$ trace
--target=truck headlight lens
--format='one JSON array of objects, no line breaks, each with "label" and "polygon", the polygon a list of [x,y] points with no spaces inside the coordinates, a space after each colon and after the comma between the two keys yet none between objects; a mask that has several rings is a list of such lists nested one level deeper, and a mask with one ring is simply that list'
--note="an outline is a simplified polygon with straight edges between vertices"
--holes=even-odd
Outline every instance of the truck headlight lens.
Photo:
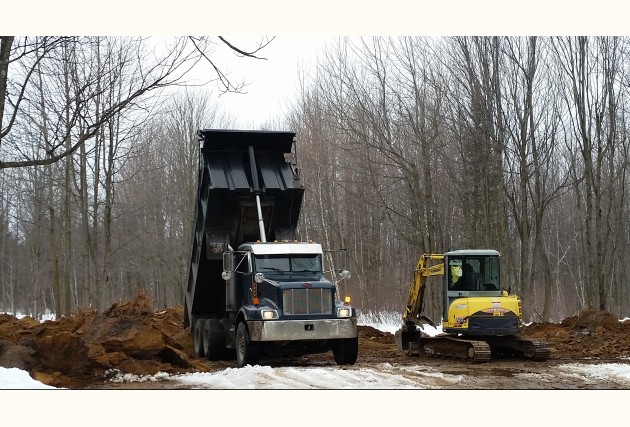
[{"label": "truck headlight lens", "polygon": [[341,308],[338,308],[337,311],[337,317],[342,318],[346,318],[351,316],[351,308],[345,307]]},{"label": "truck headlight lens", "polygon": [[261,310],[261,315],[263,320],[275,319],[278,318],[278,312],[275,310]]}]

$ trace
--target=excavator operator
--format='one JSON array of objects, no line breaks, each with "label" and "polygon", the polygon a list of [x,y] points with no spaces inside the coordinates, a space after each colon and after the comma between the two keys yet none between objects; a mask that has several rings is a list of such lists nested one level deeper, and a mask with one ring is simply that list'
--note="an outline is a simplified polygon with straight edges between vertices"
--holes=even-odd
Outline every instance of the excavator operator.
[{"label": "excavator operator", "polygon": [[468,263],[464,263],[463,268],[463,274],[451,289],[452,290],[481,290],[481,278],[479,273],[475,273],[474,268]]}]

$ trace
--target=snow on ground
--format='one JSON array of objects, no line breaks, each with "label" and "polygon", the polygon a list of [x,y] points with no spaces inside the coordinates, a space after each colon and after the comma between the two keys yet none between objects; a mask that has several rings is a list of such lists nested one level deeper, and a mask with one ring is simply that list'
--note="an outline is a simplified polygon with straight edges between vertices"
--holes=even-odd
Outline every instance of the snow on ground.
[{"label": "snow on ground", "polygon": [[[141,376],[118,372],[110,381],[114,383],[149,383],[161,381],[171,382],[179,388],[194,390],[210,390],[215,389],[230,390],[377,390],[440,389],[444,387],[451,387],[464,382],[465,376],[444,373],[424,365],[395,367],[387,362],[373,368],[300,367],[274,367],[257,365],[240,368],[229,368],[222,371],[210,373],[202,372],[177,375],[172,375],[162,372],[152,376]],[[544,374],[524,373],[516,373],[517,377],[536,377],[540,379],[546,378],[549,383],[562,376],[573,377],[587,384],[592,383],[600,386],[606,382],[612,387],[630,388],[630,365],[625,363],[585,364],[579,362],[560,365]],[[14,381],[14,387],[2,387],[2,379],[0,376],[0,388],[52,388],[47,386],[41,387],[25,373],[20,377],[26,387]]]},{"label": "snow on ground", "polygon": [[54,389],[56,388],[44,384],[31,378],[30,374],[26,371],[15,368],[5,368],[0,366],[0,389]]},{"label": "snow on ground", "polygon": [[251,366],[249,365],[241,369],[231,368],[215,373],[197,373],[175,376],[171,378],[193,389],[319,389],[353,390],[366,389],[374,390],[391,389],[419,389],[427,387],[419,386],[417,382],[407,379],[401,375],[378,371],[368,368],[363,368],[355,370],[332,368],[320,368],[316,367],[308,368],[282,367],[273,368],[259,365]]},{"label": "snow on ground", "polygon": [[[56,316],[54,312],[52,312],[48,309],[47,309],[43,312],[45,313],[40,313],[37,317],[37,319],[41,322],[48,320],[55,320]],[[21,319],[28,316],[35,318],[31,313],[26,314],[21,312],[17,312],[14,316],[19,319]],[[13,313],[11,312],[0,311],[0,314],[9,314],[13,315]]]},{"label": "snow on ground", "polygon": [[565,374],[585,378],[588,380],[594,380],[607,382],[613,384],[627,385],[630,390],[630,365],[615,363],[609,363],[594,365],[590,365],[575,363],[573,364],[565,364],[558,366],[558,369]]}]

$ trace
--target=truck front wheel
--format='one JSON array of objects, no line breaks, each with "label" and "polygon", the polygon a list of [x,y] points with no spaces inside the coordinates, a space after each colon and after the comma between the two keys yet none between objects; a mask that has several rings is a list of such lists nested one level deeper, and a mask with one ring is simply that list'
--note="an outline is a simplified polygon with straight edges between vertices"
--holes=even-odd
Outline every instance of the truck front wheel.
[{"label": "truck front wheel", "polygon": [[203,333],[206,319],[196,319],[193,330],[193,337],[195,354],[199,357],[204,357],[205,353],[204,350],[204,346]]},{"label": "truck front wheel", "polygon": [[237,367],[240,368],[246,366],[247,364],[254,365],[257,361],[257,357],[255,345],[251,343],[248,331],[245,323],[243,321],[238,325],[236,337],[236,345]]},{"label": "truck front wheel", "polygon": [[353,338],[339,340],[333,347],[333,353],[335,361],[338,365],[353,365],[356,361],[358,354],[358,337]]}]

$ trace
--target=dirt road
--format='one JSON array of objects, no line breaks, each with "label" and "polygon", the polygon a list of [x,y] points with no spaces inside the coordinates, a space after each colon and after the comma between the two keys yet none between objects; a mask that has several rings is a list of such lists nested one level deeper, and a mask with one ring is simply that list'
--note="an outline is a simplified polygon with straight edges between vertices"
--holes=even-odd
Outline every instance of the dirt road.
[{"label": "dirt road", "polygon": [[[187,388],[172,379],[147,383],[115,383],[110,380],[121,373],[149,376],[162,372],[173,375],[194,372],[219,372],[237,365],[233,360],[210,362],[195,356],[191,334],[183,328],[183,308],[177,307],[154,312],[146,295],[140,293],[131,301],[114,305],[104,312],[82,311],[56,321],[39,322],[29,318],[20,319],[4,314],[0,315],[0,366],[25,369],[37,380],[53,386],[77,389],[112,388]],[[419,388],[465,389],[621,389],[630,387],[622,381],[599,380],[581,375],[568,365],[578,363],[585,364],[630,363],[630,322],[621,322],[611,313],[585,310],[580,315],[566,319],[561,324],[533,324],[525,328],[524,335],[547,340],[551,351],[550,359],[544,363],[510,359],[500,359],[485,363],[474,363],[423,357],[407,357],[396,349],[392,335],[366,326],[359,327],[359,356],[356,365],[342,368],[359,375],[363,369],[386,375],[398,375],[418,384]],[[331,353],[293,359],[265,361],[269,366],[339,369],[334,363]]]},{"label": "dirt road", "polygon": [[[578,363],[552,362],[523,362],[502,360],[483,364],[475,364],[458,361],[423,360],[416,363],[400,363],[358,361],[355,365],[341,368],[330,362],[286,360],[281,363],[270,362],[271,373],[250,374],[257,377],[254,385],[248,384],[244,386],[241,378],[230,379],[223,369],[213,372],[222,378],[218,381],[199,380],[191,383],[189,376],[172,376],[149,380],[126,382],[105,381],[91,384],[86,388],[97,389],[138,389],[142,390],[201,389],[326,389],[382,389],[498,390],[630,390],[630,379],[607,376],[595,376],[587,374],[594,366],[613,367],[630,361],[586,361]],[[325,385],[314,385],[312,378],[318,376],[332,378],[344,378],[341,384],[332,379]],[[349,386],[350,381],[354,381],[355,386]]]}]

